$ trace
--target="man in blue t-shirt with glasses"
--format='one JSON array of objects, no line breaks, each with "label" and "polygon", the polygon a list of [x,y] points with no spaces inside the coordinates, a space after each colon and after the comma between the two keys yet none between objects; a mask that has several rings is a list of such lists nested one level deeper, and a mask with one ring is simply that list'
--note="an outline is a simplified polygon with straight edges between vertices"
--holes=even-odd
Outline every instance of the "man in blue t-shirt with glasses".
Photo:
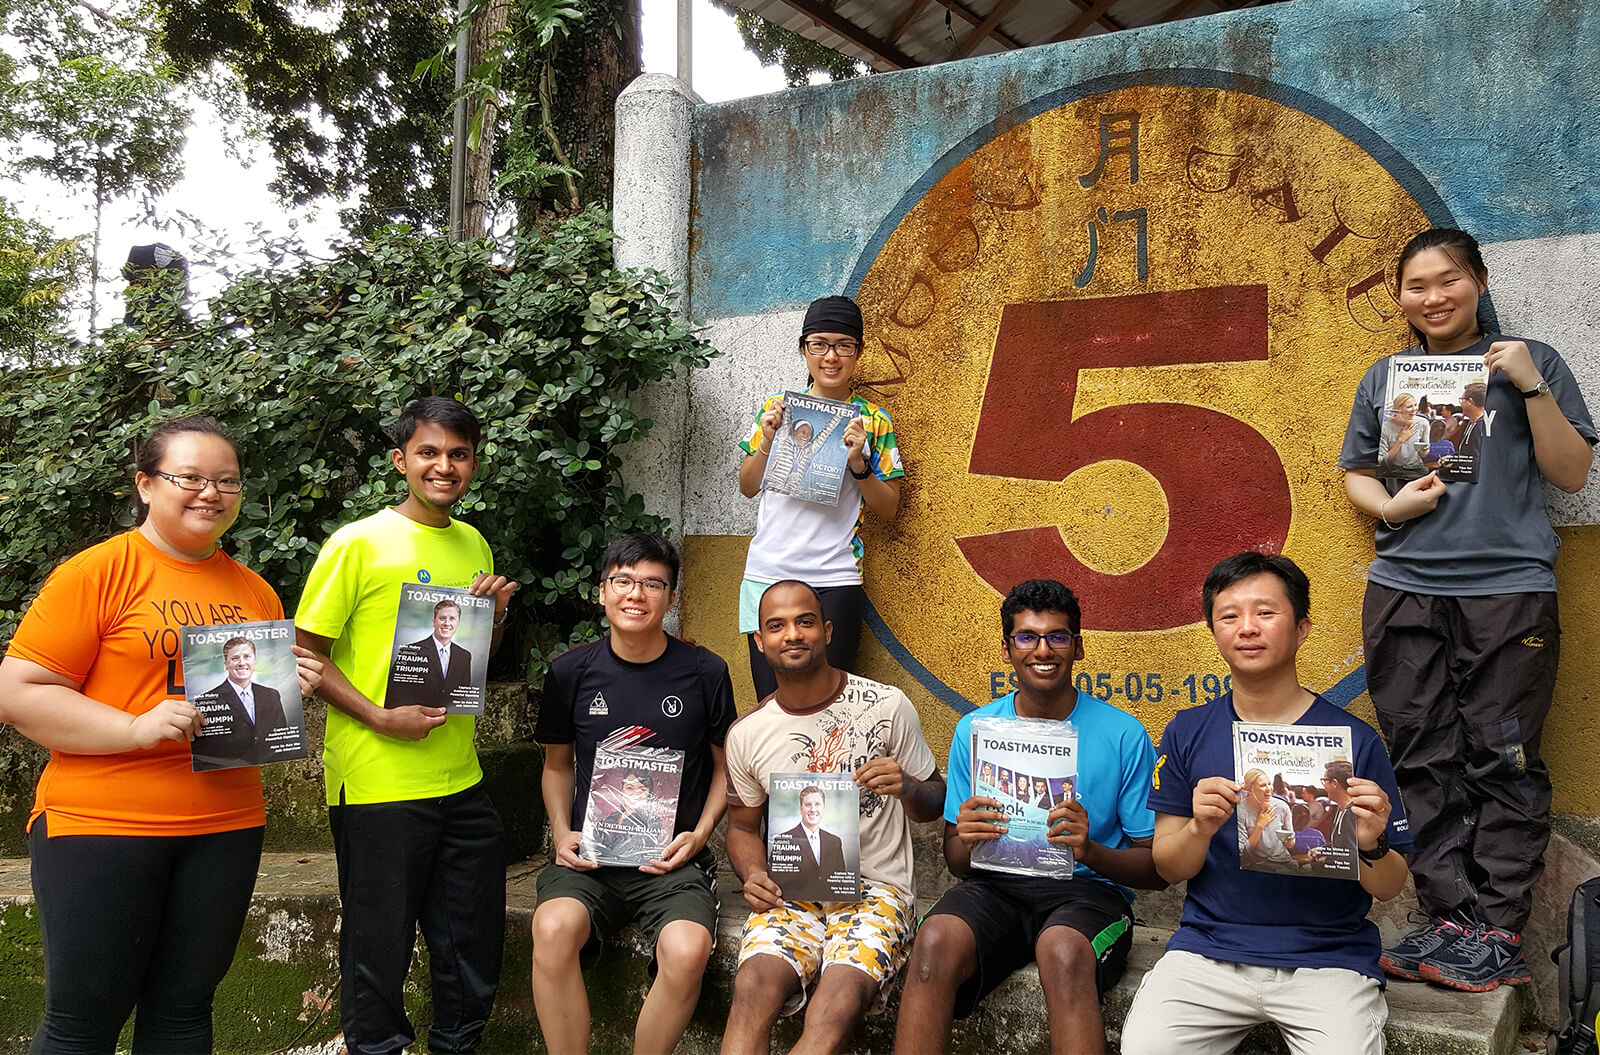
[{"label": "man in blue t-shirt with glasses", "polygon": [[[944,855],[951,872],[963,878],[928,913],[918,930],[899,1013],[896,1052],[920,1054],[948,1048],[952,1017],[964,1017],[1012,972],[1036,960],[1050,1020],[1052,1050],[1091,1053],[1106,1048],[1097,996],[1120,977],[1132,940],[1131,886],[1158,889],[1166,885],[1154,868],[1150,846],[1155,820],[1146,804],[1155,759],[1147,732],[1135,717],[1072,686],[1072,665],[1084,657],[1079,603],[1067,586],[1052,580],[1031,580],[1014,588],[1001,604],[1002,654],[1016,671],[1017,691],[962,717],[952,738],[946,787]],[[973,846],[1005,834],[1003,803],[973,794],[971,740],[973,718],[1030,718],[1072,722],[1078,737],[1077,797],[1063,789],[1063,801],[1049,808],[1050,842],[1072,848],[1075,868],[1071,879],[1015,874],[972,867]],[[1031,798],[1037,784],[1018,774],[1023,800]],[[1048,797],[1048,779],[1041,778],[1041,806]]]},{"label": "man in blue t-shirt with glasses", "polygon": [[[1389,759],[1374,729],[1300,685],[1295,654],[1311,629],[1309,581],[1289,558],[1245,552],[1218,562],[1205,581],[1202,597],[1205,620],[1231,673],[1231,692],[1203,705],[1178,712],[1163,733],[1149,804],[1155,813],[1154,863],[1167,882],[1188,881],[1181,925],[1141,986],[1123,1026],[1123,1055],[1204,1055],[1231,1052],[1250,1029],[1260,1022],[1275,1022],[1295,1055],[1381,1054],[1387,1017],[1378,928],[1365,919],[1374,897],[1385,901],[1401,893],[1408,875],[1404,856],[1412,847]],[[1355,773],[1343,785],[1349,796],[1346,822],[1357,826],[1358,881],[1242,869],[1236,809],[1247,789],[1235,777],[1233,724],[1237,721],[1349,728]]]}]

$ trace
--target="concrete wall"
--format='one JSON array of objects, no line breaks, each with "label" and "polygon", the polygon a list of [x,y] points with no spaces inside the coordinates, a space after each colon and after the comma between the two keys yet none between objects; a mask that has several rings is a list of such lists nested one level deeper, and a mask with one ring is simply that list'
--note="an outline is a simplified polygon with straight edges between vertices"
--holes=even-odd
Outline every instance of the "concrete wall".
[{"label": "concrete wall", "polygon": [[[621,222],[618,236],[656,266],[690,275],[690,311],[723,354],[654,416],[670,424],[632,482],[668,495],[687,539],[683,630],[728,657],[747,706],[752,701],[735,620],[737,587],[757,506],[736,491],[737,444],[766,394],[805,382],[795,338],[805,303],[829,292],[856,296],[868,320],[861,372],[894,418],[909,473],[899,519],[866,535],[869,616],[862,669],[910,690],[941,753],[960,712],[1005,690],[996,611],[1002,591],[1029,574],[1062,577],[1084,598],[1088,656],[1078,674],[1159,733],[1175,710],[1216,693],[1225,671],[1198,616],[1199,581],[1216,558],[1245,547],[1282,548],[1312,575],[1315,630],[1302,653],[1302,678],[1368,718],[1358,619],[1372,524],[1348,507],[1334,463],[1357,379],[1374,359],[1404,345],[1404,323],[1381,277],[1409,236],[1430,225],[1465,227],[1484,243],[1501,328],[1560,348],[1600,410],[1600,184],[1591,173],[1600,138],[1590,112],[1600,93],[1600,7],[1565,1],[1344,0],[1296,3],[722,104],[703,105],[655,80],[641,95],[671,114],[632,133],[666,145],[649,155],[658,174],[684,121],[692,130],[692,159],[675,160],[656,181],[693,180],[686,243],[671,242],[645,220]],[[1551,500],[1564,545],[1559,567],[1567,648],[1547,745],[1561,810],[1600,813],[1600,788],[1588,779],[1600,601],[1600,491]]]}]

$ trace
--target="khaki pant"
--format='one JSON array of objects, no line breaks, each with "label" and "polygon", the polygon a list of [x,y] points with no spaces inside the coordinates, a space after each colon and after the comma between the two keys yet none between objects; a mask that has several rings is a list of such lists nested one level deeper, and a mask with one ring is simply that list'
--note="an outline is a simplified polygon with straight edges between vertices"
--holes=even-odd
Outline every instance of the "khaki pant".
[{"label": "khaki pant", "polygon": [[1143,979],[1121,1032],[1122,1055],[1223,1055],[1233,1050],[1255,1024],[1275,1022],[1292,1055],[1382,1055],[1388,1009],[1377,979],[1343,968],[1275,968],[1219,961],[1185,951],[1168,951]]}]

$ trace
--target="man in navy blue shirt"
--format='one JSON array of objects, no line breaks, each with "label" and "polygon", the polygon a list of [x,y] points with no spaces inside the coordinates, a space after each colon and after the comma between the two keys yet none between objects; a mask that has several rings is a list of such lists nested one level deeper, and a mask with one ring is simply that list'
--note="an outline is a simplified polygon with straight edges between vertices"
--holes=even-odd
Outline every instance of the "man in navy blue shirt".
[{"label": "man in navy blue shirt", "polygon": [[[1249,552],[1227,558],[1212,569],[1203,587],[1204,616],[1232,676],[1232,693],[1176,715],[1162,736],[1149,803],[1156,816],[1153,859],[1164,880],[1188,883],[1181,925],[1140,988],[1123,1028],[1123,1055],[1230,1053],[1256,1023],[1274,1021],[1294,1055],[1381,1054],[1386,1017],[1378,929],[1365,918],[1374,897],[1387,901],[1403,890],[1411,842],[1389,759],[1372,728],[1299,684],[1295,654],[1310,631],[1308,578],[1289,558]],[[1242,870],[1235,811],[1244,789],[1235,778],[1233,727],[1235,721],[1349,728],[1355,775],[1348,780],[1349,812],[1357,827],[1359,881]]]}]

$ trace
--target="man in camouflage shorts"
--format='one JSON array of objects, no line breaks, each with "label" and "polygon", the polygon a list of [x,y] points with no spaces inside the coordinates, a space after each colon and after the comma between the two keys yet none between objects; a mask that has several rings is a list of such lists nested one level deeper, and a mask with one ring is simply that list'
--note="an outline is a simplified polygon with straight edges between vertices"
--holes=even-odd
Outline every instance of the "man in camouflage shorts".
[{"label": "man in camouflage shorts", "polygon": [[[810,586],[791,580],[771,585],[762,597],[756,643],[775,672],[778,690],[732,726],[727,741],[729,812],[728,853],[753,913],[746,924],[723,1047],[724,1054],[768,1051],[771,1029],[779,1016],[807,1007],[801,1047],[837,1051],[869,1009],[881,1009],[883,995],[907,955],[914,926],[910,820],[929,821],[941,815],[945,782],[922,734],[917,712],[902,691],[830,667],[825,651],[831,625],[824,620],[820,601]],[[761,827],[772,776],[802,772],[851,773],[859,789],[861,898],[857,901],[789,901],[769,873]]]}]

